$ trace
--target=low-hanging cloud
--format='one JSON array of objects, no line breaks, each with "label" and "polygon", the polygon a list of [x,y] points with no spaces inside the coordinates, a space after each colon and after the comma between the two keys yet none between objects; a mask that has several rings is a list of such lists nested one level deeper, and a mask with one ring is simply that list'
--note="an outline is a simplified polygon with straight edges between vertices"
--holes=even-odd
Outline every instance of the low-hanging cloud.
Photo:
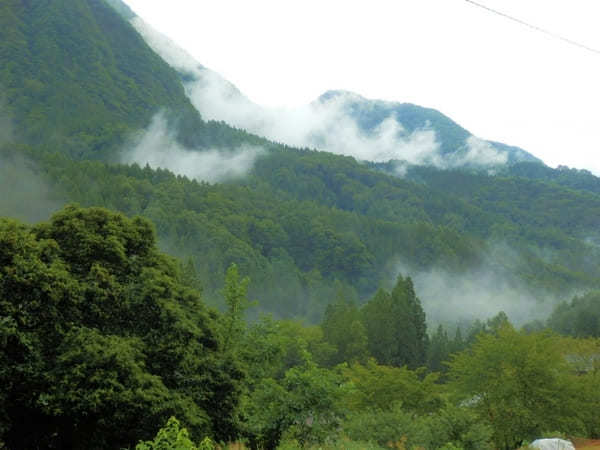
[{"label": "low-hanging cloud", "polygon": [[167,121],[162,113],[157,113],[148,127],[132,139],[131,148],[123,153],[122,162],[129,164],[136,163],[142,166],[148,165],[153,168],[160,168],[167,169],[177,174],[201,181],[218,182],[246,175],[253,165],[258,155],[262,152],[260,148],[244,145],[234,150],[192,150],[182,147],[177,141],[174,134],[169,128]]},{"label": "low-hanging cloud", "polygon": [[47,220],[51,214],[61,208],[64,204],[64,200],[55,191],[40,172],[34,163],[21,155],[6,153],[0,156],[0,191],[7,194],[0,196],[0,216],[16,218],[31,223]]},{"label": "low-hanging cloud", "polygon": [[471,135],[466,140],[464,151],[455,154],[449,159],[449,164],[454,167],[458,167],[467,165],[492,166],[506,164],[508,160],[508,156],[506,152],[500,151],[493,147],[490,143],[475,136]]},{"label": "low-hanging cloud", "polygon": [[359,160],[378,162],[386,162],[393,159],[404,160],[412,164],[428,164],[441,165],[443,161],[439,153],[440,146],[434,129],[426,127],[409,132],[393,117],[388,117],[369,132],[362,130],[354,119],[348,113],[348,108],[353,99],[351,94],[344,93],[325,102],[317,101],[307,105],[291,109],[271,109],[257,106],[235,91],[229,83],[207,69],[203,69],[199,79],[185,83],[186,91],[190,99],[202,116],[208,119],[224,121],[236,127],[245,129],[255,134],[263,136],[271,140],[302,148],[315,148],[335,153],[354,157]]},{"label": "low-hanging cloud", "polygon": [[551,311],[555,302],[541,302],[527,289],[488,270],[481,270],[471,273],[457,275],[441,269],[434,269],[429,271],[416,273],[413,278],[417,294],[421,300],[429,322],[434,323],[457,323],[463,321],[484,320],[495,315],[500,311],[504,311],[514,325],[522,325],[527,322],[538,319],[545,319]]},{"label": "low-hanging cloud", "polygon": [[[453,155],[442,155],[436,132],[428,123],[410,132],[391,114],[370,130],[363,129],[349,112],[351,107],[366,100],[358,95],[348,92],[338,92],[334,95],[297,108],[264,108],[255,104],[248,99],[232,84],[216,73],[202,66],[170,39],[154,30],[138,17],[130,21],[149,45],[169,64],[185,76],[184,87],[191,102],[205,119],[221,121],[275,141],[302,148],[315,148],[338,154],[348,155],[364,161],[383,162],[398,160],[417,165],[427,164],[442,168],[449,168],[464,165],[479,165],[484,166],[506,163],[507,155],[494,149],[489,143],[472,136],[466,140],[463,148]],[[403,165],[398,165],[398,173],[402,172]]]},{"label": "low-hanging cloud", "polygon": [[0,190],[3,194],[0,198],[0,216],[16,218],[31,223],[47,220],[51,213],[59,209],[64,203],[61,196],[57,194],[42,172],[34,162],[22,155],[14,151],[13,144],[15,139],[13,122],[3,97],[0,93]]},{"label": "low-hanging cloud", "polygon": [[488,319],[502,311],[506,313],[512,323],[517,326],[536,320],[545,320],[558,302],[565,298],[530,288],[513,272],[522,262],[518,254],[507,245],[495,243],[488,246],[487,255],[476,269],[458,273],[437,266],[428,270],[416,270],[409,265],[399,262],[396,266],[397,272],[412,278],[416,291],[430,324],[445,324],[450,325]]}]

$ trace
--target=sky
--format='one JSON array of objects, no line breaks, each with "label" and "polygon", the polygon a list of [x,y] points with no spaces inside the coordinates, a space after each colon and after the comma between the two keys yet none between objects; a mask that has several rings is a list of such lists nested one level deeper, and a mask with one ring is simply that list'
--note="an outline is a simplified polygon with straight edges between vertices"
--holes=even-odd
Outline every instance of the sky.
[{"label": "sky", "polygon": [[309,103],[327,90],[340,89],[352,91],[369,98],[412,103],[437,109],[479,137],[522,147],[551,166],[563,165],[590,170],[600,176],[600,29],[597,24],[600,13],[600,2],[593,0],[477,0],[482,4],[596,49],[599,53],[591,52],[546,35],[477,7],[465,0],[372,0],[368,2],[351,0],[254,0],[250,2],[239,0],[124,0],[142,19],[180,45],[205,66],[216,71],[234,84],[255,103],[271,107],[293,107]]}]

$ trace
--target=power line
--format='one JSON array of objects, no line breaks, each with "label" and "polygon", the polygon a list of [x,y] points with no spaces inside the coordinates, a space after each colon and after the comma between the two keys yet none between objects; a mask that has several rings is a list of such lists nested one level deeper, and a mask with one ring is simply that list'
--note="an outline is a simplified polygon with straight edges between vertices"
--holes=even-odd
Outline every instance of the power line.
[{"label": "power line", "polygon": [[529,23],[507,14],[472,0],[464,0],[469,3],[474,5],[487,11],[518,23],[536,31],[540,32],[556,39],[558,39],[570,44],[594,53],[600,54],[600,50],[593,48],[581,43],[567,38],[545,29]]}]

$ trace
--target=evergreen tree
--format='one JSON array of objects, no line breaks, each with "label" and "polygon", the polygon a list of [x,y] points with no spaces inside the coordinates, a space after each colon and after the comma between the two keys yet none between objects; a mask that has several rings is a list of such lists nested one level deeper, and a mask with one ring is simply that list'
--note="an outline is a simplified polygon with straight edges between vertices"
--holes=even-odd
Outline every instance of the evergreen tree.
[{"label": "evergreen tree", "polygon": [[369,351],[377,360],[380,364],[398,366],[407,365],[412,368],[419,367],[425,363],[428,340],[426,329],[425,314],[417,297],[410,277],[403,278],[399,275],[396,284],[390,293],[380,289],[375,295],[363,308],[362,312],[363,322],[367,331]]},{"label": "evergreen tree", "polygon": [[446,367],[443,363],[447,361],[451,350],[451,343],[445,330],[442,325],[439,325],[436,331],[431,338],[429,344],[427,355],[427,365],[430,371],[435,372],[446,372]]},{"label": "evergreen tree", "polygon": [[331,366],[344,362],[352,363],[355,362],[365,362],[368,356],[368,347],[366,331],[364,326],[360,319],[360,312],[354,303],[345,299],[339,290],[338,295],[335,301],[327,306],[321,326],[323,331],[323,336],[325,341],[335,347],[336,351],[327,363]]}]

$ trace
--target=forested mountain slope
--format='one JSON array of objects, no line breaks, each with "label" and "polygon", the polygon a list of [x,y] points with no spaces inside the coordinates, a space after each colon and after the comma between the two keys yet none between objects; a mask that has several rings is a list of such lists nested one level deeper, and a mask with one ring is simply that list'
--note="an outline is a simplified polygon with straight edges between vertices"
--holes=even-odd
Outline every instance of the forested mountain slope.
[{"label": "forested mountain slope", "polygon": [[[269,449],[498,448],[516,448],[546,433],[599,438],[600,378],[599,361],[600,269],[598,180],[587,172],[549,169],[537,162],[498,165],[490,171],[468,165],[398,165],[398,161],[360,162],[353,157],[279,144],[219,122],[205,121],[185,78],[153,52],[128,22],[135,15],[118,0],[1,1],[0,5],[0,448],[139,449],[162,448],[195,449],[238,448]],[[430,131],[417,128],[400,139],[405,143],[434,142]],[[517,331],[508,320],[528,325]]]},{"label": "forested mountain slope", "polygon": [[[180,256],[191,257],[209,299],[220,290],[225,269],[233,261],[252,278],[251,295],[260,300],[261,308],[285,316],[304,316],[316,320],[341,286],[352,286],[361,299],[393,277],[400,264],[413,275],[439,268],[458,278],[484,267],[513,284],[523,285],[541,299],[550,292],[566,294],[575,289],[597,286],[598,266],[590,263],[598,258],[598,249],[578,237],[578,231],[569,225],[569,218],[580,213],[591,226],[598,215],[598,198],[562,189],[558,186],[528,181],[539,188],[520,202],[509,203],[501,187],[506,183],[511,188],[517,179],[499,180],[492,178],[478,187],[485,193],[489,184],[498,183],[499,199],[488,198],[480,205],[423,184],[385,176],[347,159],[324,153],[288,149],[257,160],[253,174],[236,183],[210,185],[175,176],[167,171],[108,165],[100,162],[74,162],[63,156],[47,155],[37,171],[62,197],[88,205],[102,205],[132,214],[143,214],[155,223],[164,248]],[[558,193],[565,197],[564,210],[547,212],[542,208],[524,223],[520,221],[528,202],[540,202],[543,196]],[[474,175],[457,172],[453,181],[467,180]],[[512,248],[510,252],[497,250],[499,245]]]},{"label": "forested mountain slope", "polygon": [[559,184],[568,187],[572,189],[588,191],[598,194],[600,191],[600,178],[592,174],[591,172],[584,169],[573,169],[563,166],[554,169],[544,165],[522,162],[524,163],[515,164],[507,168],[507,175],[519,176],[539,180],[544,180]]},{"label": "forested mountain slope", "polygon": [[177,74],[154,53],[130,25],[102,0],[63,0],[48,2],[27,2],[19,0],[6,0],[0,6],[0,90],[5,111],[12,119],[17,137],[42,149],[65,152],[75,158],[109,159],[123,142],[128,134],[148,125],[152,117],[160,110],[167,111],[171,120],[178,123],[178,137],[185,145],[203,147],[211,145],[233,145],[236,140],[250,141],[252,137],[228,128],[225,133],[220,125],[203,121],[187,99]]},{"label": "forested mountain slope", "polygon": [[[344,114],[352,118],[357,124],[360,130],[368,134],[374,133],[387,120],[393,119],[398,123],[409,133],[414,133],[419,130],[434,130],[439,144],[439,153],[446,163],[439,165],[452,167],[463,166],[483,166],[511,164],[519,161],[542,162],[537,158],[520,148],[490,141],[476,140],[471,133],[445,115],[434,109],[408,103],[402,103],[367,99],[359,95],[342,91],[328,91],[317,99],[316,103],[324,105],[330,102],[334,102],[340,99],[344,99]],[[477,155],[473,153],[473,147],[478,145],[487,151]]]},{"label": "forested mountain slope", "polygon": [[[502,178],[460,170],[447,171],[430,168],[412,168],[404,179],[382,173],[379,167],[358,163],[354,158],[284,146],[216,122],[204,122],[186,96],[180,74],[154,54],[129,23],[101,0],[73,0],[35,5],[11,0],[2,4],[6,25],[0,45],[5,106],[13,130],[3,144],[3,187],[11,183],[28,198],[52,196],[54,208],[67,201],[110,207],[131,215],[140,214],[154,221],[163,248],[191,260],[208,299],[217,299],[226,267],[234,261],[252,280],[250,294],[259,300],[262,308],[282,316],[304,316],[316,321],[340,288],[359,300],[371,295],[379,285],[391,283],[400,269],[415,275],[440,270],[459,279],[482,269],[501,276],[500,285],[525,290],[529,299],[597,286],[599,277],[598,250],[589,239],[596,230],[600,199],[594,192],[583,193],[543,180],[524,180],[504,171]],[[129,150],[129,139],[142,129],[151,137],[152,118],[162,111],[173,142],[137,145],[140,152],[165,152],[167,160],[175,160],[163,145],[178,145],[187,156],[207,154],[208,149],[234,150],[244,143],[259,149],[244,175],[222,184],[210,184],[177,176],[165,170],[83,161],[89,159],[120,161]],[[17,214],[14,201],[0,205],[4,215]],[[180,165],[203,165],[186,158]],[[426,293],[425,308],[435,305]],[[216,161],[222,166],[234,163],[226,159]],[[32,182],[13,184],[16,178]]]}]

